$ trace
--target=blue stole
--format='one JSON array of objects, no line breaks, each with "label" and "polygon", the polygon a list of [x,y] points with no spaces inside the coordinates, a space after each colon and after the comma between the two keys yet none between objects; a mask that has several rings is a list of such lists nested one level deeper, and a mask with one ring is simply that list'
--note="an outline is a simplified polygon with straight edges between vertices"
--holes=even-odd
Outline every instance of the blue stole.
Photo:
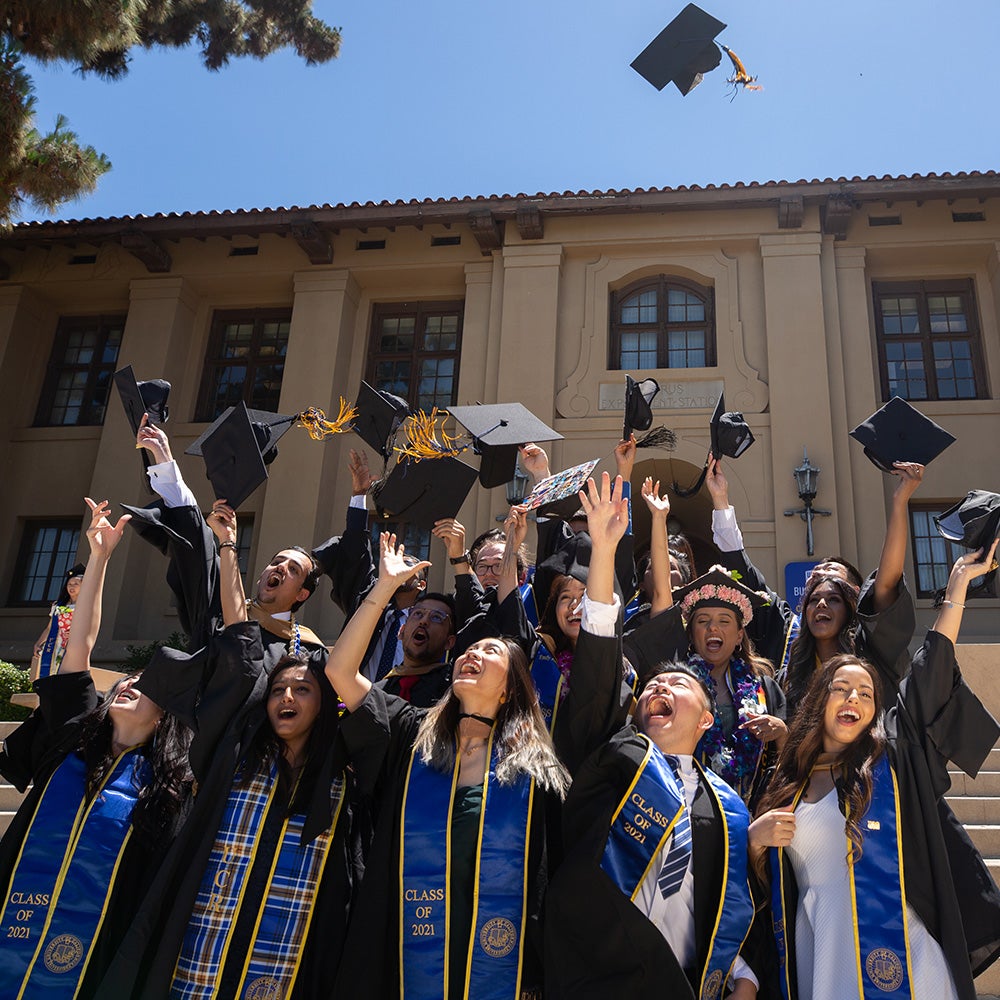
[{"label": "blue stole", "polygon": [[[175,970],[170,994],[172,998],[214,997],[227,962],[233,932],[241,914],[248,878],[258,856],[259,835],[278,788],[278,761],[256,774],[247,783],[233,784],[203,877]],[[343,802],[343,779],[341,775],[330,789],[336,805],[331,826],[307,844],[300,843],[306,815],[297,813],[285,819],[275,856],[270,861],[267,893],[261,904],[242,969],[237,997],[286,997],[292,994],[311,920],[316,896]]]},{"label": "blue stole", "polygon": [[38,678],[47,677],[57,672],[61,658],[58,654],[60,650],[59,643],[59,606],[56,606],[50,618],[50,625],[39,658],[39,665]]},{"label": "blue stole", "polygon": [[550,736],[554,732],[556,717],[562,698],[564,678],[556,660],[543,641],[538,641],[531,667],[531,677],[538,696],[539,704]]},{"label": "blue stole", "polygon": [[[662,753],[644,734],[638,735],[647,745],[644,758],[612,817],[612,823],[601,864],[602,869],[625,895],[634,900],[686,804],[682,799],[678,783]],[[702,972],[698,996],[704,1000],[713,1000],[720,996],[751,925],[754,911],[747,880],[747,832],[750,820],[745,806],[737,794],[718,776],[698,767],[704,785],[714,797],[718,813],[722,817],[725,862],[722,878],[723,887],[712,933],[709,953]]]},{"label": "blue stole", "polygon": [[539,621],[538,613],[531,578],[523,584],[519,586],[519,592],[526,616],[528,621],[533,628],[537,628]]},{"label": "blue stole", "polygon": [[801,616],[798,614],[793,614],[786,636],[780,669],[787,669],[790,657],[790,651],[793,643],[798,636],[801,629]]},{"label": "blue stole", "polygon": [[400,848],[400,948],[401,1000],[438,1000],[449,995],[449,954],[452,947],[467,949],[466,981],[461,996],[478,1000],[515,1000],[519,997],[527,901],[527,859],[530,840],[530,818],[534,789],[534,780],[521,776],[513,786],[501,785],[495,780],[496,761],[492,734],[488,748],[490,767],[485,779],[477,849],[476,885],[471,941],[450,942],[450,882],[452,805],[460,767],[457,755],[453,774],[444,774],[424,764],[415,750],[411,755],[404,792]]},{"label": "blue stole", "polygon": [[[861,858],[853,861],[851,841],[845,836],[852,908],[854,915],[854,980],[860,982],[862,1000],[913,1000],[905,894],[905,885],[897,781],[886,754],[874,765],[871,803],[860,823],[864,838]],[[786,934],[787,921],[796,919],[795,912],[788,912],[782,849],[772,849],[770,853],[772,914],[781,968],[781,989],[786,1000],[796,995],[797,985],[790,982]],[[801,788],[792,803],[793,809],[803,793]],[[858,898],[864,901],[858,908]]]},{"label": "blue stole", "polygon": [[69,754],[50,776],[36,807],[7,890],[0,925],[4,928],[0,962],[0,982],[6,983],[10,996],[39,995],[74,998],[102,924],[120,862],[131,833],[131,816],[141,789],[149,780],[149,763],[133,748],[120,755],[90,802],[86,802],[86,764],[78,753]]}]

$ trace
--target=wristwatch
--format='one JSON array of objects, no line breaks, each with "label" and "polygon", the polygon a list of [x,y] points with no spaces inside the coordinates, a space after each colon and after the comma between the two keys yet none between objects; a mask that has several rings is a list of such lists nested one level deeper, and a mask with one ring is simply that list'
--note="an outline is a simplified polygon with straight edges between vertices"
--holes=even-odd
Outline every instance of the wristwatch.
[{"label": "wristwatch", "polygon": [[467,551],[456,557],[450,558],[449,561],[451,565],[459,565],[463,563],[469,563],[471,566],[470,553]]}]

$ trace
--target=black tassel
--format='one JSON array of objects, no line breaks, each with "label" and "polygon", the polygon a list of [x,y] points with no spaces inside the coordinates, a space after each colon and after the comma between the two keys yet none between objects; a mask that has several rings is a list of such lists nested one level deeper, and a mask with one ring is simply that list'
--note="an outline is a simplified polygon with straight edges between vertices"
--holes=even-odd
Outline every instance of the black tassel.
[{"label": "black tassel", "polygon": [[683,489],[676,481],[671,484],[671,491],[681,498],[687,498],[693,496],[699,492],[707,476],[708,466],[707,463],[702,470],[696,482],[691,486]]},{"label": "black tassel", "polygon": [[653,428],[636,441],[636,448],[657,448],[673,452],[676,446],[676,435],[674,431],[662,426]]}]

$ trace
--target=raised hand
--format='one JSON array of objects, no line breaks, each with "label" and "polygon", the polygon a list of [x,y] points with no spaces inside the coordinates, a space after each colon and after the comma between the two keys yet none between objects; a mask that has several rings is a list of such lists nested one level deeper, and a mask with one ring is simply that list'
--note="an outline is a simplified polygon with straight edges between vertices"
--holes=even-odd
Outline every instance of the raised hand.
[{"label": "raised hand", "polygon": [[652,517],[666,520],[670,511],[670,503],[668,494],[660,495],[660,482],[656,481],[654,485],[652,478],[647,476],[641,487],[641,494],[649,509]]},{"label": "raised hand", "polygon": [[85,497],[86,502],[91,511],[91,522],[86,534],[92,555],[108,559],[121,540],[125,526],[131,519],[131,514],[123,514],[116,524],[112,525],[107,516],[110,511],[109,501],[105,500],[98,503],[89,498]]},{"label": "raised hand", "polygon": [[894,462],[892,474],[898,477],[899,481],[894,492],[894,497],[903,500],[908,500],[916,491],[922,480],[925,467],[919,463],[905,462]]},{"label": "raised hand", "polygon": [[162,429],[150,422],[148,414],[144,414],[136,438],[136,449],[144,448],[151,452],[155,460],[155,464],[163,464],[173,460],[168,437]]},{"label": "raised hand", "polygon": [[366,494],[376,479],[370,472],[367,456],[364,451],[357,451],[350,449],[349,469],[352,482],[352,495],[356,496]]},{"label": "raised hand", "polygon": [[728,482],[723,474],[721,460],[713,458],[710,451],[708,459],[708,470],[705,482],[713,501],[714,508],[718,510],[724,510],[729,508]]},{"label": "raised hand", "polygon": [[506,536],[506,551],[512,551],[516,560],[516,553],[526,538],[528,525],[527,520],[527,508],[522,505],[516,505],[511,507],[508,515],[504,523],[504,529]]},{"label": "raised hand", "polygon": [[386,587],[391,583],[393,592],[422,570],[429,568],[432,564],[427,560],[410,565],[404,560],[405,546],[401,544],[397,547],[395,533],[382,532],[380,536],[380,561],[378,582],[380,586]]},{"label": "raised hand", "polygon": [[599,492],[593,477],[588,480],[586,491],[580,491],[579,496],[588,520],[588,531],[595,548],[602,546],[614,548],[627,531],[629,518],[629,501],[622,496],[623,482],[621,475],[616,476],[613,488],[608,473],[604,471]]},{"label": "raised hand", "polygon": [[532,477],[536,483],[550,475],[549,459],[545,451],[535,443],[529,443],[519,448],[522,468]]},{"label": "raised hand", "polygon": [[636,439],[634,433],[626,440],[620,441],[614,450],[617,470],[618,475],[622,477],[623,481],[630,481],[637,450]]},{"label": "raised hand", "polygon": [[213,533],[220,542],[237,542],[237,530],[236,513],[228,504],[225,499],[218,499],[214,501],[212,511],[206,521]]},{"label": "raised hand", "polygon": [[434,526],[431,530],[432,534],[443,541],[449,558],[457,558],[465,553],[466,549],[465,538],[465,528],[456,518],[445,518],[435,522]]}]

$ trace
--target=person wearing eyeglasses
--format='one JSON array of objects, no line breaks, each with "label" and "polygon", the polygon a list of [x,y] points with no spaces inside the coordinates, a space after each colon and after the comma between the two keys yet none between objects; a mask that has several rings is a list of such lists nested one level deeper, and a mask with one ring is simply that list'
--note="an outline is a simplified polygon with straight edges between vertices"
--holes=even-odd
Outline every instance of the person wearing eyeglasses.
[{"label": "person wearing eyeglasses", "polygon": [[449,652],[456,643],[456,618],[454,597],[441,593],[425,593],[418,597],[410,609],[405,622],[399,630],[403,659],[375,684],[387,693],[398,696],[418,708],[427,708],[436,703],[449,688],[451,669],[447,661]]},{"label": "person wearing eyeglasses", "polygon": [[788,1000],[835,1000],[850,995],[975,1000],[974,980],[1000,955],[1000,894],[982,858],[942,796],[949,787],[948,760],[973,778],[1000,735],[1000,727],[962,678],[954,651],[969,584],[992,568],[997,541],[983,559],[981,551],[961,556],[952,567],[942,608],[895,695],[885,700],[879,670],[853,654],[834,655],[813,678],[790,728],[773,777],[749,832],[750,850],[759,879],[769,880],[782,995]]}]

